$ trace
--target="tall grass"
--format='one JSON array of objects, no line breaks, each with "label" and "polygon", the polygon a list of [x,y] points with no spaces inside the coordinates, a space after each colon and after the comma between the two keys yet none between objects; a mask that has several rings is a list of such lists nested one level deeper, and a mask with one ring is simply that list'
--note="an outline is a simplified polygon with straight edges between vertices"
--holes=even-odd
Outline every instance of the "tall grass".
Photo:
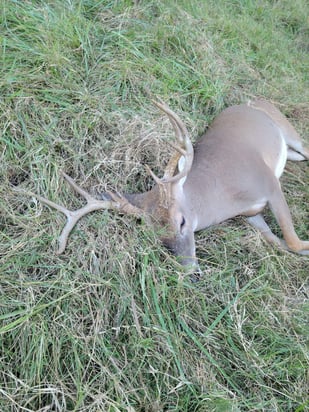
[{"label": "tall grass", "polygon": [[[92,214],[81,221],[71,236],[66,252],[58,257],[55,252],[63,218],[37,201],[15,191],[14,187],[30,190],[72,207],[82,204],[62,180],[59,172],[63,169],[89,190],[117,189],[121,191],[147,190],[152,184],[143,167],[146,162],[159,173],[170,152],[163,140],[171,135],[168,123],[151,104],[148,94],[161,96],[185,120],[194,141],[222,108],[258,96],[269,98],[289,117],[306,141],[309,128],[308,87],[308,5],[305,0],[285,1],[167,0],[163,1],[93,0],[15,1],[1,0],[0,125],[1,129],[0,208],[0,334],[0,411],[108,411],[112,412],[199,411],[211,412],[262,411],[302,412],[309,410],[308,391],[308,258],[285,253],[270,247],[239,218],[197,234],[197,252],[204,275],[199,283],[193,285],[161,245],[152,231],[132,218],[107,212]],[[308,239],[308,164],[290,164],[282,182],[299,236]]]}]

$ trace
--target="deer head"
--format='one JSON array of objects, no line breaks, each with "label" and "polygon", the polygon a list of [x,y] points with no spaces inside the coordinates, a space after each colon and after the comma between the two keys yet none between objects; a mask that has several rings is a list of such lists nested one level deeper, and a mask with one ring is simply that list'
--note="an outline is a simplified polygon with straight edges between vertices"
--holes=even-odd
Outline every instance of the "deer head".
[{"label": "deer head", "polygon": [[69,235],[80,218],[93,211],[103,209],[112,209],[124,214],[129,214],[139,218],[143,218],[145,222],[152,225],[157,230],[164,245],[175,255],[179,258],[180,263],[188,268],[198,269],[195,256],[194,232],[190,219],[184,208],[185,198],[183,191],[183,186],[192,165],[194,154],[193,147],[186,127],[179,117],[162,101],[153,103],[167,115],[175,132],[177,143],[172,145],[176,151],[168,162],[162,179],[157,177],[147,165],[146,167],[156,184],[149,192],[134,194],[105,193],[101,195],[101,199],[96,199],[76,184],[73,179],[64,173],[61,173],[68,182],[88,203],[80,209],[72,211],[47,199],[32,193],[28,193],[47,205],[58,210],[66,215],[67,221],[60,235],[58,254],[60,254],[65,250]]},{"label": "deer head", "polygon": [[144,202],[141,206],[142,210],[145,211],[154,227],[162,232],[160,238],[162,242],[174,255],[178,256],[182,265],[189,267],[197,267],[195,256],[195,252],[194,231],[190,223],[190,219],[184,207],[185,203],[185,197],[183,189],[184,184],[193,162],[194,152],[187,128],[178,116],[164,102],[155,102],[156,106],[166,113],[174,129],[176,137],[177,143],[174,147],[175,153],[171,158],[166,167],[163,178],[159,179],[147,166],[147,168],[157,185],[153,189],[144,196]]}]

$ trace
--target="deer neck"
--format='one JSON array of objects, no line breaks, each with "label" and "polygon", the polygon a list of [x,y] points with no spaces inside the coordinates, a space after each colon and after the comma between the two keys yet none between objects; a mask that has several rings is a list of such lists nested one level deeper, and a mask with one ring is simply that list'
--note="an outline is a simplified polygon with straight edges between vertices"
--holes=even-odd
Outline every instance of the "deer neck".
[{"label": "deer neck", "polygon": [[132,194],[126,193],[122,195],[133,205],[143,210],[151,215],[153,211],[157,208],[159,201],[159,191],[156,185],[151,190],[146,192],[140,193],[134,193]]}]

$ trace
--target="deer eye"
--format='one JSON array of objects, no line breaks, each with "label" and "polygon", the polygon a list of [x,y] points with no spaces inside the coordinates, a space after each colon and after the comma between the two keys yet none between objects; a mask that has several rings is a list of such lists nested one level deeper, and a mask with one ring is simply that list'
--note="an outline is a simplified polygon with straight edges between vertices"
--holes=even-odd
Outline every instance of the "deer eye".
[{"label": "deer eye", "polygon": [[186,221],[184,217],[183,216],[180,224],[180,229],[183,229],[186,223]]}]

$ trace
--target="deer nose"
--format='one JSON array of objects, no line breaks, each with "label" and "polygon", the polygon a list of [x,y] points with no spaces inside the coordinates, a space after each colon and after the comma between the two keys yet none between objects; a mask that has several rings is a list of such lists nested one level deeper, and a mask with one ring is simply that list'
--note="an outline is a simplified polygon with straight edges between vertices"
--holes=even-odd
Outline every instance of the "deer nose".
[{"label": "deer nose", "polygon": [[192,282],[193,283],[197,283],[202,278],[203,274],[202,270],[201,270],[199,264],[198,266],[197,259],[195,258],[186,258],[181,260],[181,263],[187,273],[190,277],[190,279]]},{"label": "deer nose", "polygon": [[196,283],[200,281],[203,275],[203,273],[199,266],[197,265],[194,269],[194,270],[190,275],[190,279],[192,283]]}]

